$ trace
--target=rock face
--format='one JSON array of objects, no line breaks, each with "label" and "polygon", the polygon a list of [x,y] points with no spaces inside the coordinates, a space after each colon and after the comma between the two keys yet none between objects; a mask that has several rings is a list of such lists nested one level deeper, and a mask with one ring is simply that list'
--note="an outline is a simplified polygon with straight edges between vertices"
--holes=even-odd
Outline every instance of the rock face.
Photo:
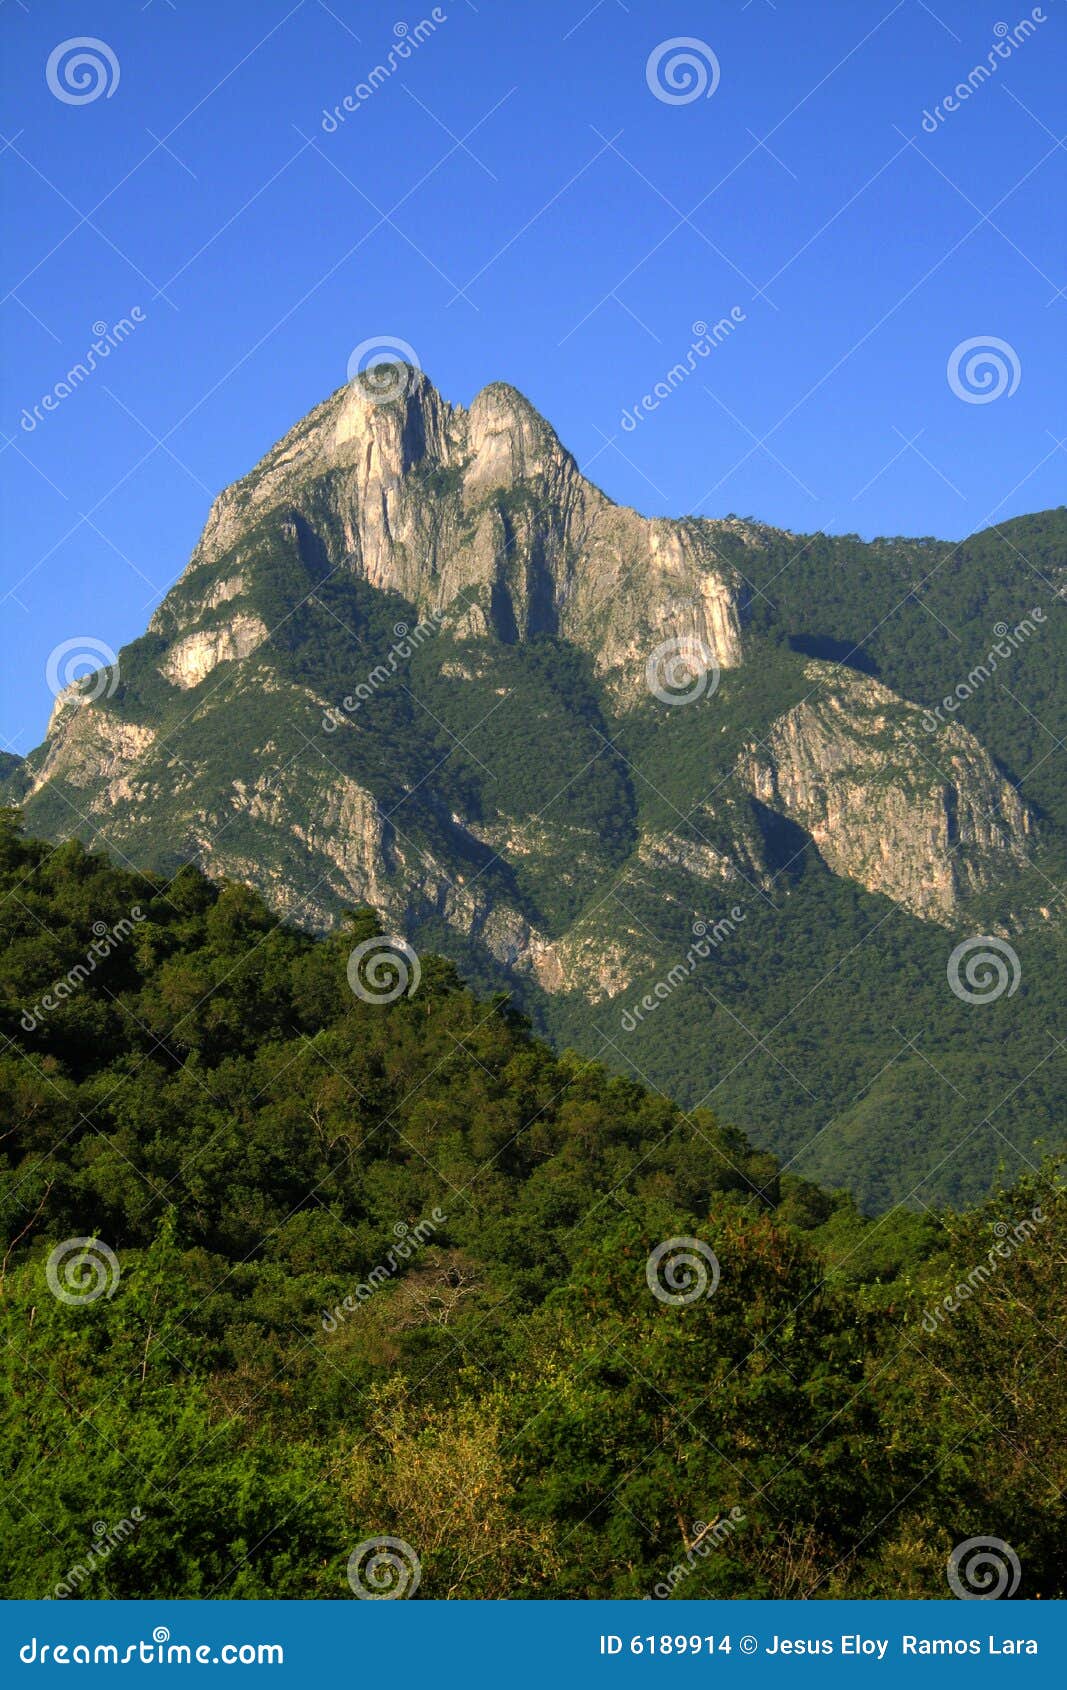
[{"label": "rock face", "polygon": [[1023,866],[1028,858],[1035,824],[1017,793],[970,734],[954,724],[933,748],[925,744],[921,724],[924,712],[870,678],[815,661],[806,667],[812,695],[776,721],[764,745],[743,752],[738,773],[762,803],[799,824],[811,837],[831,869],[875,892],[883,893],[918,916],[937,921],[950,920],[961,899],[990,885],[992,864]]},{"label": "rock face", "polygon": [[[614,504],[583,476],[552,430],[515,389],[493,383],[466,409],[448,404],[419,371],[405,371],[400,395],[386,404],[353,383],[319,405],[213,506],[191,562],[139,641],[120,655],[118,693],[91,701],[75,686],[60,698],[45,742],[7,782],[38,832],[77,833],[172,871],[184,859],[258,885],[277,910],[324,929],[344,906],[372,903],[394,930],[424,934],[553,994],[578,992],[592,1004],[617,997],[658,963],[661,940],[628,911],[618,885],[636,880],[686,923],[709,901],[770,897],[806,840],[828,870],[928,921],[951,924],[965,904],[1029,862],[1036,822],[978,742],[959,725],[930,742],[918,707],[843,665],[803,660],[753,636],[737,548],[759,548],[770,531],[738,521],[648,519]],[[737,686],[758,697],[765,677],[768,702],[753,734],[729,714]],[[695,789],[683,798],[666,797],[683,755]],[[672,664],[680,698],[657,689],[657,664]]]},{"label": "rock face", "polygon": [[54,782],[93,792],[93,806],[101,813],[114,803],[134,796],[130,778],[156,737],[152,727],[124,720],[115,712],[99,710],[79,696],[77,687],[70,687],[60,695],[50,721],[49,734],[41,750],[30,788],[30,794]]},{"label": "rock face", "polygon": [[[284,528],[317,552],[323,569],[345,568],[377,588],[394,592],[424,612],[447,609],[461,599],[477,610],[467,626],[512,641],[553,633],[589,652],[602,676],[622,694],[634,693],[647,654],[664,641],[686,641],[723,669],[741,662],[744,582],[715,556],[715,523],[650,520],[613,504],[584,478],[549,426],[514,388],[495,383],[477,395],[469,410],[447,404],[421,373],[410,371],[400,398],[379,404],[354,382],[317,407],[244,478],[217,498],[182,582],[154,618],[152,627],[172,638],[180,624],[240,594],[244,565],[255,556],[255,534],[265,523]],[[193,646],[192,673],[208,651]]]},{"label": "rock face", "polygon": [[195,687],[222,662],[234,661],[249,656],[268,636],[268,629],[260,618],[239,613],[228,621],[196,631],[172,645],[160,669],[169,681],[184,689]]}]

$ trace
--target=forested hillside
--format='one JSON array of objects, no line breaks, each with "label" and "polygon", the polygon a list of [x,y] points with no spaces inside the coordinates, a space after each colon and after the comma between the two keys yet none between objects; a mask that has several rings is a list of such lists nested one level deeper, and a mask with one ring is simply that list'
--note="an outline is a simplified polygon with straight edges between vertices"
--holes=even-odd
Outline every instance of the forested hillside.
[{"label": "forested hillside", "polygon": [[746,1142],[744,1119],[719,1120],[537,1041],[504,999],[473,996],[449,961],[423,953],[374,968],[376,920],[364,909],[323,940],[278,923],[255,892],[184,869],[170,882],[128,872],[73,842],[56,848],[24,838],[7,811],[0,832],[0,963],[4,1376],[0,1561],[3,1596],[349,1596],[348,1557],[373,1537],[395,1537],[419,1559],[419,1596],[945,1596],[948,1553],[970,1537],[995,1536],[1019,1558],[1019,1596],[1062,1596],[1064,1409],[1056,1362],[1062,1343],[1063,1198],[1054,1166],[1035,1167],[967,1214],[899,1208],[872,1222],[847,1198],[798,1179]]},{"label": "forested hillside", "polygon": [[[464,407],[450,404],[420,370],[396,365],[385,396],[354,380],[320,403],[214,502],[194,554],[141,635],[88,676],[71,664],[42,743],[21,762],[0,763],[0,798],[21,805],[34,835],[107,848],[118,862],[168,877],[185,864],[256,888],[275,915],[317,933],[336,928],[346,908],[367,906],[420,951],[446,955],[482,996],[504,989],[543,1035],[676,1098],[744,1121],[754,1143],[809,1179],[847,1188],[872,1213],[904,1200],[967,1206],[1063,1144],[1064,1055],[1056,1037],[1066,952],[1067,816],[1060,777],[1067,675],[1067,509],[1015,519],[960,542],[791,533],[748,518],[647,518],[605,497],[521,392],[494,381]],[[978,1005],[950,992],[946,966],[959,943],[1006,945],[1015,985]],[[707,931],[725,935],[689,970],[683,959]]]}]

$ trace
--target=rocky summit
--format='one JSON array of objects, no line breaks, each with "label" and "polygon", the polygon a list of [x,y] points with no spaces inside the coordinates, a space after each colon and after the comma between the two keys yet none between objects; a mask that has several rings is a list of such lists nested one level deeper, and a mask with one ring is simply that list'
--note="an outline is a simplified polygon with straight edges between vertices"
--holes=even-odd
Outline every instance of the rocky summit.
[{"label": "rocky summit", "polygon": [[[185,572],[107,679],[70,685],[58,696],[44,744],[2,778],[34,832],[95,842],[138,866],[172,873],[185,862],[256,885],[280,916],[326,931],[352,906],[373,905],[386,928],[453,956],[478,983],[509,989],[545,1030],[696,1103],[707,1098],[819,1177],[846,1179],[873,1205],[903,1194],[912,1153],[949,1123],[925,1121],[904,1076],[927,1082],[937,1052],[915,1049],[932,1001],[954,1018],[945,964],[957,940],[985,933],[1028,955],[1031,991],[1062,956],[1063,814],[1036,773],[1063,659],[1064,511],[1018,520],[962,543],[795,535],[748,519],[646,518],[603,495],[520,392],[494,382],[465,408],[448,403],[421,372],[395,365],[349,384],[319,405],[216,501]],[[836,1062],[817,1051],[844,1019],[855,1037]],[[955,1165],[931,1189],[966,1196],[971,1169]],[[983,1178],[999,1149],[988,1132],[974,1151]]]}]

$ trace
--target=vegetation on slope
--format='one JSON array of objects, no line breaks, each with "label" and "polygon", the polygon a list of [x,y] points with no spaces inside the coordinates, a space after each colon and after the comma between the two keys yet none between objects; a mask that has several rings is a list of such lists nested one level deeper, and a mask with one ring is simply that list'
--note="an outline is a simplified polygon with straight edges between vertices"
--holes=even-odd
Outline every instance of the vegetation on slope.
[{"label": "vegetation on slope", "polygon": [[[1067,510],[1020,518],[959,543],[799,534],[698,523],[714,560],[737,566],[751,583],[747,660],[694,708],[619,707],[596,678],[589,655],[548,634],[521,641],[445,630],[406,649],[396,630],[418,626],[418,608],[325,561],[331,508],[325,481],[305,520],[262,520],[216,568],[244,582],[207,620],[253,614],[272,630],[268,643],[240,663],[223,664],[186,692],[158,672],[165,641],[205,585],[194,572],[166,601],[161,629],[123,649],[117,693],[93,706],[115,731],[126,723],[154,730],[131,793],[88,814],[107,787],[98,769],[86,788],[77,769],[52,776],[26,803],[30,828],[52,838],[108,839],[140,867],[169,875],[190,859],[257,883],[297,920],[324,922],[340,912],[344,876],[325,850],[353,845],[328,796],[349,781],[379,818],[396,866],[381,859],[415,946],[445,953],[482,994],[508,988],[539,1030],[693,1106],[707,1099],[795,1170],[829,1185],[847,1184],[862,1207],[879,1211],[900,1200],[973,1204],[1000,1168],[1011,1178],[1042,1152],[1062,1147],[1062,1054],[1056,1051],[1065,939],[1061,889],[1067,882],[1067,818],[1061,777],[1067,661],[1063,632]],[[956,939],[831,873],[800,827],[754,802],[732,775],[741,748],[764,740],[773,722],[812,690],[804,659],[814,655],[864,670],[932,711],[962,683],[957,720],[993,752],[1038,815],[1036,860],[959,909],[959,935],[1007,934],[1020,957],[1020,989],[978,1009],[959,1005],[946,988],[946,961]],[[461,934],[441,889],[526,921],[549,942],[575,933],[587,956],[621,951],[628,992],[592,1003],[580,970],[568,991],[549,993],[490,954],[482,916]],[[741,898],[745,923],[643,1026],[620,1038],[620,1016],[686,955],[695,914],[712,926]],[[744,879],[691,874],[642,849],[662,836],[740,861]],[[1044,617],[981,679],[999,627],[1019,628],[1037,607]],[[927,785],[943,761],[938,723],[920,745],[916,773]],[[21,771],[0,762],[5,792],[16,801],[46,754],[38,751]],[[745,869],[750,840],[774,875],[769,887]],[[427,472],[428,500],[450,491]],[[336,710],[362,683],[359,710]],[[332,734],[321,729],[328,708],[342,718]],[[493,497],[530,501],[529,488]],[[365,684],[384,665],[385,683]]]},{"label": "vegetation on slope", "polygon": [[[788,1175],[735,1130],[572,1054],[553,1055],[501,998],[479,1002],[444,959],[423,955],[418,985],[388,1003],[367,1001],[348,986],[348,954],[376,931],[368,911],[322,942],[276,923],[255,893],[184,870],[169,882],[119,870],[73,843],[54,849],[23,838],[10,812],[0,828],[0,982],[4,1367],[0,1563],[4,1596],[349,1596],[348,1555],[379,1533],[405,1540],[422,1562],[421,1596],[943,1596],[950,1549],[976,1534],[1002,1538],[1022,1564],[1021,1596],[1063,1594],[1053,1546],[1063,1526],[1063,1396],[1052,1365],[1062,1338],[1062,1200],[1052,1167],[1037,1169],[968,1215],[897,1212],[871,1223],[850,1202]],[[720,1268],[710,1294],[672,1305],[650,1289],[649,1254],[675,1239],[698,1239]],[[86,1239],[101,1268],[100,1290],[61,1266],[67,1242]],[[956,1312],[930,1313],[963,1281]]]}]

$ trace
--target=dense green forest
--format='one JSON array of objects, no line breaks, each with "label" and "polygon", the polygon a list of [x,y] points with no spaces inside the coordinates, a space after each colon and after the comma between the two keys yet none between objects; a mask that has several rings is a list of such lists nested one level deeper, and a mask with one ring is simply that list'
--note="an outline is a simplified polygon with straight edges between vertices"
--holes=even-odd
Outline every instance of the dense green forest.
[{"label": "dense green forest", "polygon": [[906,697],[933,707],[987,657],[1003,628],[1015,629],[1038,608],[1043,617],[1005,658],[1002,652],[987,683],[972,687],[953,712],[1017,779],[1026,776],[1026,797],[1061,828],[1067,823],[1064,788],[1054,761],[1044,755],[1064,729],[1067,657],[1062,630],[1067,508],[1062,507],[1006,521],[960,541],[886,539],[864,542],[858,536],[782,535],[767,530],[766,546],[743,561],[753,588],[752,614],[756,629],[770,637],[785,638],[795,649],[851,665],[876,676]]},{"label": "dense green forest", "polygon": [[377,933],[368,910],[322,941],[278,923],[255,893],[184,869],[169,881],[127,872],[80,847],[27,841],[10,810],[0,826],[0,933],[4,1378],[0,1590],[7,1597],[350,1597],[349,1556],[373,1537],[402,1539],[421,1563],[420,1597],[945,1596],[948,1554],[970,1537],[995,1537],[1019,1559],[1019,1596],[1062,1596],[1063,1469],[1063,1195],[1056,1167],[1037,1165],[967,1213],[895,1209],[876,1221],[749,1147],[742,1129],[538,1041],[504,996],[477,998],[448,961],[423,953],[403,992],[354,990],[350,954]]},{"label": "dense green forest", "polygon": [[[960,542],[790,534],[756,525],[695,524],[712,554],[747,580],[746,663],[724,672],[713,696],[691,709],[665,709],[647,695],[622,707],[608,693],[589,653],[547,632],[519,640],[443,627],[393,664],[398,629],[419,626],[419,607],[327,562],[320,487],[303,522],[265,517],[207,575],[247,575],[243,593],[206,614],[210,630],[240,607],[272,629],[269,644],[184,691],[160,673],[169,641],[208,589],[198,569],[176,586],[151,631],[122,650],[116,692],[93,705],[105,746],[99,775],[85,788],[81,754],[46,775],[53,742],[0,771],[8,801],[25,800],[29,830],[58,841],[74,834],[160,876],[199,860],[214,876],[256,880],[275,907],[309,928],[339,917],[345,879],[322,845],[381,827],[370,869],[405,905],[395,920],[418,949],[447,955],[480,996],[506,989],[541,1034],[694,1107],[706,1101],[796,1172],[830,1187],[847,1186],[865,1211],[883,1212],[901,1199],[967,1208],[982,1198],[1000,1167],[1009,1179],[1063,1145],[1063,1050],[1058,1041],[1067,933],[1059,913],[1067,871],[1067,815],[1056,747],[1067,731],[1063,584],[1067,509],[1021,517]],[[962,897],[950,931],[832,870],[800,826],[756,803],[733,774],[739,755],[811,691],[811,656],[866,672],[929,711],[988,656],[998,627],[1021,627],[1036,609],[1042,616],[948,718],[974,732],[1033,809],[1033,859],[1010,866],[992,890]],[[1020,963],[1019,989],[975,1010],[946,990],[946,961],[958,938],[1009,934]],[[623,1014],[688,952],[695,918],[712,927],[740,901],[746,915],[736,933],[644,1023],[623,1033]],[[484,942],[488,911],[525,922],[569,961],[564,983],[547,990],[529,968],[512,968]],[[127,731],[153,743],[111,801],[113,748]],[[898,781],[951,767],[936,721]],[[574,958],[616,955],[628,987],[595,992]],[[677,849],[714,850],[741,868],[734,878],[687,871]],[[346,713],[335,705],[387,658],[391,677]],[[334,795],[349,783],[367,797],[367,815],[339,821]],[[469,893],[484,912],[458,921],[448,910]],[[343,721],[323,730],[327,701]]]}]

